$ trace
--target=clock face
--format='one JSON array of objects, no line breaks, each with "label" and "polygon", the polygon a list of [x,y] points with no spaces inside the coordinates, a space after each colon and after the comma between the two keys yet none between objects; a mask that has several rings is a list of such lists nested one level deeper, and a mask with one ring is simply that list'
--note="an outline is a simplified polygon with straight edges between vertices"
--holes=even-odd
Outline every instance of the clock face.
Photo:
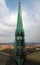
[{"label": "clock face", "polygon": [[17,40],[22,40],[22,39],[21,35],[20,37],[17,37]]},{"label": "clock face", "polygon": [[17,41],[18,40],[21,38],[17,37]]},{"label": "clock face", "polygon": [[22,37],[20,35],[20,40],[22,40]]}]

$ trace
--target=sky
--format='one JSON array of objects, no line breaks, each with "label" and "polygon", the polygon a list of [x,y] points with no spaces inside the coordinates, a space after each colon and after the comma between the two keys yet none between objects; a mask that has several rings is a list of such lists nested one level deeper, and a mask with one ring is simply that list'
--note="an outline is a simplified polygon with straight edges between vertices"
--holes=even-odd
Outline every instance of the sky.
[{"label": "sky", "polygon": [[[21,4],[22,16],[22,21],[25,35],[25,42],[35,42],[39,43],[40,41],[40,0],[21,0]],[[15,32],[17,24],[18,10],[18,4],[19,0],[0,0],[0,43],[4,43],[15,42]]]}]

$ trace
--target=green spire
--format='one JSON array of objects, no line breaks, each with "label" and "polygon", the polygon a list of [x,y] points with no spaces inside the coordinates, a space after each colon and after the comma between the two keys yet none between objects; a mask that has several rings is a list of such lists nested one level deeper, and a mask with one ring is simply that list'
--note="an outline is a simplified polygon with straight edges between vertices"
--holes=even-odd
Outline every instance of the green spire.
[{"label": "green spire", "polygon": [[17,65],[23,65],[23,62],[25,58],[25,47],[24,36],[24,32],[23,28],[22,19],[21,9],[21,5],[20,0],[19,1],[18,13],[17,26],[15,34],[15,50],[14,48],[15,56],[14,57],[17,62]]},{"label": "green spire", "polygon": [[17,25],[17,32],[21,33],[19,32],[23,31],[22,19],[21,8],[21,7],[20,3],[21,5],[20,0],[19,1],[18,13]]}]

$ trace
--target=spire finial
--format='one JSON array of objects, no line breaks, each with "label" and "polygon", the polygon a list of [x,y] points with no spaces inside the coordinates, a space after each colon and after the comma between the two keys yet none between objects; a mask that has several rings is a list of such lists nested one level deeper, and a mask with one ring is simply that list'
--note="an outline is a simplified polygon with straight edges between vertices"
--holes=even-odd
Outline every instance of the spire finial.
[{"label": "spire finial", "polygon": [[21,4],[20,0],[19,0],[19,4]]}]

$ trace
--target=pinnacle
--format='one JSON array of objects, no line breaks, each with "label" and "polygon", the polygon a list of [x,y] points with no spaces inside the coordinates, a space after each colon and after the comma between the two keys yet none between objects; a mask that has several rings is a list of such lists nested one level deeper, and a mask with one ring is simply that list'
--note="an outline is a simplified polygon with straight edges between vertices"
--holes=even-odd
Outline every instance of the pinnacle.
[{"label": "pinnacle", "polygon": [[17,31],[19,32],[23,31],[22,19],[21,7],[21,5],[19,4],[21,4],[20,0],[19,1],[18,11],[18,15],[17,24]]}]

